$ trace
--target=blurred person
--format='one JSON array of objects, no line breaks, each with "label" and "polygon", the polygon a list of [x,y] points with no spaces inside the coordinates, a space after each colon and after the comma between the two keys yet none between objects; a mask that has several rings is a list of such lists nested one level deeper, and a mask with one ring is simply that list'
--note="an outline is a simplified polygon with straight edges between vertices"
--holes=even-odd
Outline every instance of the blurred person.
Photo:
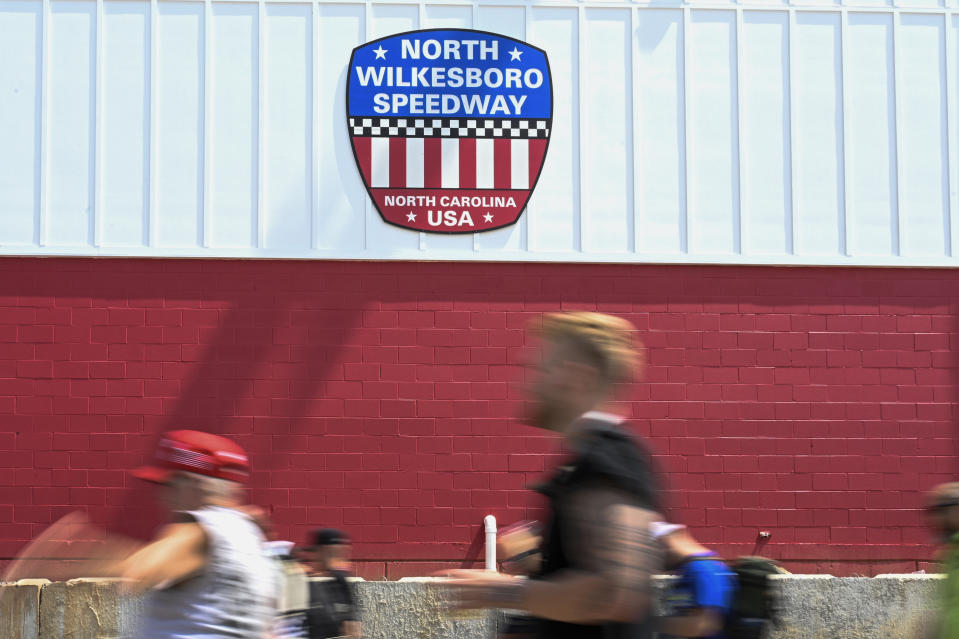
[{"label": "blurred person", "polygon": [[154,464],[133,471],[134,476],[160,485],[160,500],[170,515],[170,521],[151,542],[133,554],[121,564],[120,576],[129,580],[129,590],[147,593],[138,636],[144,639],[179,637],[268,637],[271,631],[276,597],[275,573],[264,551],[264,534],[255,512],[243,505],[243,486],[249,475],[249,460],[242,448],[227,438],[199,431],[181,430],[166,433],[160,441]]},{"label": "blurred person", "polygon": [[[540,525],[536,522],[522,521],[501,529],[497,537],[497,557],[501,557],[500,566],[503,572],[512,575],[526,577],[535,574],[539,571],[542,557],[540,548],[542,541]],[[537,620],[522,612],[514,611],[505,611],[498,623],[497,639],[533,639],[537,631]]]},{"label": "blurred person", "polygon": [[[153,464],[133,471],[134,476],[158,485],[158,499],[169,521],[146,545],[110,536],[94,527],[78,512],[62,518],[29,546],[6,578],[25,576],[59,578],[80,577],[120,577],[124,593],[145,596],[137,635],[138,639],[267,639],[271,633],[276,595],[275,574],[264,552],[264,535],[248,506],[243,505],[243,485],[249,476],[249,461],[243,449],[227,438],[199,431],[181,430],[163,434]],[[44,558],[61,558],[62,570],[45,562]],[[78,546],[71,541],[78,538],[84,541]]]},{"label": "blurred person", "polygon": [[273,634],[273,639],[302,639],[306,636],[306,615],[309,605],[308,569],[293,554],[294,542],[273,540],[266,543],[267,556],[271,558],[277,573],[278,596]]},{"label": "blurred person", "polygon": [[662,568],[663,554],[649,527],[657,518],[657,494],[650,457],[641,443],[626,431],[624,418],[613,411],[614,386],[628,380],[640,356],[632,340],[633,325],[622,319],[593,312],[573,312],[544,315],[541,331],[541,359],[529,369],[525,423],[562,434],[571,453],[570,459],[539,489],[549,500],[550,516],[542,540],[542,562],[538,571],[528,580],[511,575],[480,571],[448,571],[455,606],[462,608],[500,608],[524,610],[536,619],[535,636],[545,639],[618,639],[651,637],[652,574]]},{"label": "blurred person", "polygon": [[311,543],[306,549],[312,571],[310,575],[308,605],[306,612],[306,636],[310,639],[327,639],[335,637],[346,637],[358,639],[362,636],[362,624],[354,592],[349,583],[349,560],[351,549],[351,539],[342,531],[330,528],[313,530]]},{"label": "blurred person", "polygon": [[294,554],[295,542],[280,540],[266,510],[256,505],[247,505],[238,509],[250,516],[262,531],[266,540],[263,546],[263,551],[273,569],[276,586],[276,606],[271,639],[301,639],[305,636],[305,620],[308,598],[308,571]]},{"label": "blurred person", "polygon": [[941,593],[939,619],[937,624],[932,624],[924,630],[925,636],[940,639],[959,639],[959,482],[951,482],[936,486],[930,493],[928,501],[929,516],[943,543],[941,556],[946,577]]},{"label": "blurred person", "polygon": [[657,629],[663,639],[670,637],[728,639],[724,627],[732,609],[733,598],[736,588],[736,576],[728,566],[718,558],[717,554],[696,541],[683,525],[654,522],[651,529],[654,537],[662,542],[666,552],[666,568],[678,575],[678,580],[667,589],[666,600],[668,615],[658,619]]}]

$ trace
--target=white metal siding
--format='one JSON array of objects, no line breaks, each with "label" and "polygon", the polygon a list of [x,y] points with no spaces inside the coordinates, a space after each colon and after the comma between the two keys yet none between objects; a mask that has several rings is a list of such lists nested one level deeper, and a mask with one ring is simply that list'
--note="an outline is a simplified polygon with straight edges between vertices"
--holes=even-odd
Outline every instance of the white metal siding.
[{"label": "white metal siding", "polygon": [[[0,4],[0,254],[33,254],[394,259],[442,259],[898,265],[959,265],[957,211],[957,48],[959,0],[904,0],[893,5],[872,0],[643,3],[549,0],[487,2],[187,0],[3,0]],[[346,67],[353,46],[397,32],[434,27],[477,28],[519,38],[547,50],[553,74],[554,129],[542,176],[520,221],[512,227],[474,236],[431,236],[386,225],[369,203],[351,152],[344,120]]]}]

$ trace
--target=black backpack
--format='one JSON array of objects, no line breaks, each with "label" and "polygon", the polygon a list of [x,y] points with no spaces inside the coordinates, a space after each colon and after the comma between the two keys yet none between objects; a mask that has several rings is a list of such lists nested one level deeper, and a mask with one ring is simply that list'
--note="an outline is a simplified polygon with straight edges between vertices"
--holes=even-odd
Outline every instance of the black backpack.
[{"label": "black backpack", "polygon": [[779,595],[771,576],[785,572],[772,560],[756,556],[745,556],[726,562],[736,575],[738,587],[733,599],[731,609],[723,631],[727,639],[761,639],[769,625],[778,626]]}]

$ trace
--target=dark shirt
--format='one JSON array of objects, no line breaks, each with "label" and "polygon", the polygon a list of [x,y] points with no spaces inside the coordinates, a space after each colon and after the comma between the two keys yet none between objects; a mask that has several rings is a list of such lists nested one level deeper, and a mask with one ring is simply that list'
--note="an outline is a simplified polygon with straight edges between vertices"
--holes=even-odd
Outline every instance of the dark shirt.
[{"label": "dark shirt", "polygon": [[[574,565],[570,558],[586,553],[578,548],[583,542],[576,539],[568,538],[572,515],[568,508],[568,497],[577,490],[597,484],[607,485],[631,495],[634,505],[652,510],[658,509],[657,489],[654,481],[651,458],[641,443],[620,427],[606,420],[590,419],[582,427],[582,435],[577,445],[577,451],[570,463],[564,466],[539,489],[548,499],[550,506],[550,521],[545,531],[543,545],[543,563],[539,577],[545,577]],[[642,639],[652,636],[652,625],[647,615],[633,623],[609,623],[601,625],[583,625],[540,619],[538,637],[545,639]]]},{"label": "dark shirt", "polygon": [[347,580],[348,574],[341,571],[331,571],[327,579],[310,580],[309,585],[309,608],[306,615],[306,636],[312,639],[325,639],[342,636],[344,622],[360,620],[352,590]]}]

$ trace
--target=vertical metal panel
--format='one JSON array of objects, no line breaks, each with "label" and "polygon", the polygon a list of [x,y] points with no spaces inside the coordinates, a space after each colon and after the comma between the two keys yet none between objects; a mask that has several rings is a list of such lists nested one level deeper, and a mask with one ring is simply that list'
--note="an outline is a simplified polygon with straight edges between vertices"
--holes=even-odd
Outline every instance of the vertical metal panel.
[{"label": "vertical metal panel", "polygon": [[744,234],[743,251],[749,253],[789,254],[792,242],[789,145],[790,116],[788,108],[788,15],[784,12],[755,12],[744,17],[741,65],[743,69],[740,142],[742,147],[743,222]]},{"label": "vertical metal panel", "polygon": [[211,116],[210,216],[212,220],[212,244],[218,248],[254,246],[257,241],[257,96],[256,87],[257,69],[258,10],[255,4],[218,4],[214,5],[211,29],[211,63],[214,71],[207,85],[211,93]]},{"label": "vertical metal panel", "polygon": [[156,145],[157,181],[157,247],[195,247],[202,244],[203,168],[203,38],[204,4],[190,3],[159,2],[159,19],[157,39],[158,70],[157,75],[157,126],[160,132]]},{"label": "vertical metal panel", "polygon": [[158,121],[157,77],[158,59],[158,27],[159,19],[158,0],[150,0],[149,71],[149,87],[148,91],[149,111],[149,132],[148,163],[149,176],[148,181],[148,223],[146,245],[151,248],[155,246],[157,235],[157,197],[158,193],[157,148],[159,132]]},{"label": "vertical metal panel", "polygon": [[637,185],[639,181],[638,144],[639,115],[638,110],[639,102],[639,88],[636,80],[638,76],[637,71],[640,57],[638,39],[638,9],[634,6],[630,11],[628,42],[628,53],[629,59],[627,85],[630,89],[628,95],[629,128],[630,132],[629,143],[629,157],[630,163],[629,190],[632,230],[630,241],[630,248],[634,253],[640,244],[639,205],[639,197],[637,191]]},{"label": "vertical metal panel", "polygon": [[900,99],[897,119],[902,135],[901,143],[899,192],[901,197],[902,254],[907,255],[925,255],[944,256],[948,254],[949,236],[948,173],[948,154],[945,97],[946,92],[945,47],[945,23],[940,15],[902,15],[897,46],[900,68],[896,88]]},{"label": "vertical metal panel", "polygon": [[737,145],[735,12],[729,11],[704,11],[693,12],[686,45],[690,63],[687,68],[691,93],[687,97],[690,114],[688,131],[690,153],[687,157],[689,188],[689,251],[702,254],[732,253],[736,251],[738,232],[736,225],[739,195]]},{"label": "vertical metal panel", "polygon": [[797,255],[840,255],[843,251],[840,230],[844,210],[842,174],[843,140],[841,68],[840,16],[833,13],[798,12],[795,17],[792,89],[794,109],[792,116],[796,133],[793,139],[795,211],[799,226],[795,245]]},{"label": "vertical metal panel", "polygon": [[101,133],[102,144],[100,205],[102,212],[101,242],[106,246],[137,246],[147,241],[149,210],[149,55],[150,5],[139,2],[108,1],[104,3],[103,27],[102,98]]},{"label": "vertical metal panel", "polygon": [[51,0],[42,0],[41,76],[40,97],[40,136],[39,151],[40,163],[39,170],[40,174],[39,205],[36,220],[37,231],[36,236],[38,247],[45,247],[48,243],[49,193],[48,181],[49,171],[49,115],[50,93],[50,52],[49,33],[51,29],[52,15],[50,4]]},{"label": "vertical metal panel", "polygon": [[0,64],[0,122],[5,123],[3,136],[5,149],[0,154],[0,246],[25,246],[34,244],[39,210],[40,174],[41,80],[42,56],[42,4],[34,2],[9,2],[0,5],[0,60],[17,60],[18,64]]},{"label": "vertical metal panel", "polygon": [[266,141],[264,179],[267,186],[265,208],[261,213],[265,230],[263,248],[277,250],[307,250],[310,246],[311,226],[310,213],[312,197],[311,181],[312,165],[312,75],[311,44],[312,30],[311,7],[307,5],[277,5],[267,6],[265,31],[266,41],[266,60],[261,60],[266,72],[266,103],[260,106],[264,109],[265,129],[269,132]]},{"label": "vertical metal panel", "polygon": [[683,15],[680,10],[639,10],[636,38],[639,51],[638,61],[632,78],[638,94],[635,110],[639,114],[635,135],[638,171],[636,187],[639,215],[637,222],[637,250],[642,253],[677,253],[682,250],[683,234],[682,220],[685,207],[685,145],[683,57]]},{"label": "vertical metal panel", "polygon": [[265,101],[267,96],[266,85],[266,5],[262,2],[258,2],[256,18],[256,100],[256,140],[255,144],[256,152],[256,203],[254,219],[255,232],[253,246],[261,250],[264,246],[265,238],[266,194],[267,186],[265,178],[266,168],[265,162],[266,150],[268,144],[265,125],[266,113]]},{"label": "vertical metal panel", "polygon": [[[494,256],[497,251],[520,251],[527,247],[528,231],[533,217],[552,214],[541,206],[540,194],[542,190],[537,186],[527,204],[527,210],[513,226],[495,231],[474,235],[474,251],[493,251]],[[498,33],[529,42],[537,46],[543,46],[526,36],[529,29],[528,8],[478,5],[474,5],[472,12],[475,16],[472,28]],[[550,148],[548,156],[552,155],[554,149]]]},{"label": "vertical metal panel", "polygon": [[421,20],[421,28],[427,29],[434,28],[471,28],[473,20],[473,5],[448,6],[444,5],[420,5],[423,9],[423,14]]},{"label": "vertical metal panel", "polygon": [[364,220],[369,199],[354,163],[345,118],[345,91],[349,57],[353,48],[364,41],[364,9],[362,5],[332,4],[321,3],[319,9],[318,92],[323,98],[316,106],[314,115],[320,140],[317,166],[314,179],[318,181],[319,207],[316,218],[316,246],[322,249],[341,249],[362,252],[364,245]]},{"label": "vertical metal panel", "polygon": [[895,255],[895,218],[897,214],[894,95],[893,86],[892,18],[890,14],[850,13],[848,17],[848,74],[845,79],[848,96],[848,105],[845,112],[845,124],[849,133],[849,144],[847,148],[850,220],[855,230],[848,247],[851,255]]},{"label": "vertical metal panel", "polygon": [[741,134],[743,127],[743,106],[744,102],[743,93],[743,12],[739,7],[735,13],[735,56],[734,60],[736,77],[735,88],[735,117],[734,150],[736,166],[736,193],[733,210],[733,237],[734,241],[733,252],[739,254],[743,254],[743,237],[747,230],[748,220],[743,220],[743,175],[744,155],[749,152],[744,149]]},{"label": "vertical metal panel", "polygon": [[582,249],[587,252],[619,253],[629,251],[632,234],[632,212],[628,187],[632,174],[627,145],[632,120],[624,88],[629,86],[628,62],[631,49],[629,37],[630,16],[627,10],[601,9],[588,9],[585,14],[585,32],[581,37],[586,43],[581,59],[583,64],[582,85],[580,89],[588,134],[580,150],[585,176],[582,194],[582,215],[590,221],[582,237]]},{"label": "vertical metal panel", "polygon": [[956,57],[959,53],[957,49],[957,30],[959,30],[959,18],[954,15],[947,14],[945,35],[946,43],[945,53],[946,57],[945,67],[946,79],[946,104],[948,135],[947,185],[949,197],[949,232],[947,236],[950,240],[948,255],[954,258],[959,250],[959,203],[959,189],[957,175],[959,168],[959,157],[957,157],[957,128],[958,126],[956,109],[959,104],[959,96],[957,96],[957,70]]},{"label": "vertical metal panel", "polygon": [[574,214],[577,236],[574,250],[582,252],[584,231],[589,223],[589,217],[583,213],[583,197],[584,191],[588,192],[588,175],[585,169],[588,165],[590,158],[583,158],[584,139],[588,136],[588,114],[584,112],[584,61],[588,53],[588,41],[584,40],[585,24],[585,6],[581,4],[577,8],[577,49],[575,69],[576,84],[575,99],[576,109],[574,147],[574,163],[577,180],[579,185],[577,202]]},{"label": "vertical metal panel", "polygon": [[531,42],[549,52],[554,95],[553,102],[553,124],[547,157],[535,193],[537,212],[543,212],[534,219],[536,233],[529,238],[530,251],[572,251],[579,247],[579,234],[577,207],[580,195],[580,183],[576,153],[578,146],[578,81],[579,44],[578,37],[578,14],[575,9],[534,7],[532,11],[533,21],[529,28]]},{"label": "vertical metal panel", "polygon": [[[212,246],[214,218],[212,208],[213,203],[212,192],[212,164],[213,148],[212,143],[213,121],[213,108],[211,84],[214,73],[212,61],[213,4],[211,0],[205,0],[201,36],[202,62],[200,80],[202,96],[202,167],[201,171],[202,195],[200,207],[202,247],[208,248]],[[262,245],[258,242],[252,245],[258,248]],[[259,190],[262,198],[262,183]]]},{"label": "vertical metal panel", "polygon": [[320,152],[320,128],[318,116],[321,97],[319,88],[320,78],[319,60],[320,44],[319,40],[320,26],[320,17],[318,0],[312,0],[310,14],[311,28],[311,47],[310,56],[312,73],[310,78],[311,94],[311,171],[310,176],[311,195],[310,218],[310,248],[312,252],[318,248],[319,212],[320,205],[319,194],[319,181],[317,175]]},{"label": "vertical metal panel", "polygon": [[93,198],[92,235],[92,244],[97,247],[102,246],[102,217],[103,213],[102,190],[103,164],[102,158],[103,136],[103,90],[102,92],[104,57],[103,49],[104,17],[103,0],[96,0],[94,75],[94,159],[92,187]]},{"label": "vertical metal panel", "polygon": [[797,214],[797,196],[795,186],[797,181],[796,162],[796,141],[799,136],[794,115],[796,110],[796,100],[794,79],[796,74],[795,57],[796,11],[791,9],[788,13],[787,34],[787,88],[788,96],[787,105],[789,121],[788,140],[790,174],[788,180],[790,197],[789,208],[789,218],[790,232],[787,250],[792,256],[797,253],[798,238],[800,229],[799,218]]},{"label": "vertical metal panel", "polygon": [[682,60],[683,67],[682,72],[683,83],[682,98],[683,119],[682,123],[683,155],[683,207],[680,220],[681,253],[689,254],[690,190],[690,168],[688,159],[690,155],[691,143],[689,132],[691,119],[690,62],[690,53],[687,43],[692,33],[691,18],[691,9],[685,5],[683,12],[682,47],[683,45]]},{"label": "vertical metal panel", "polygon": [[850,93],[847,80],[850,70],[850,56],[848,12],[843,9],[840,14],[840,42],[841,50],[840,54],[841,66],[840,76],[842,103],[841,111],[842,141],[841,153],[842,163],[842,214],[839,219],[840,225],[841,253],[846,256],[850,256],[850,246],[855,235],[855,229],[851,223],[852,216],[850,204],[850,168],[851,164],[850,155],[850,128],[847,121],[847,115],[849,111]]},{"label": "vertical metal panel", "polygon": [[50,43],[49,158],[49,205],[47,239],[51,245],[89,246],[93,240],[95,136],[95,46],[96,2],[66,1],[51,3]]},{"label": "vertical metal panel", "polygon": [[902,191],[900,187],[902,180],[902,142],[903,136],[901,122],[901,104],[903,100],[901,92],[897,91],[901,81],[900,47],[900,15],[898,13],[892,15],[893,31],[893,87],[893,123],[895,135],[895,153],[894,158],[896,174],[895,211],[892,221],[891,237],[892,241],[892,253],[897,256],[903,255],[901,248],[902,242]]}]

